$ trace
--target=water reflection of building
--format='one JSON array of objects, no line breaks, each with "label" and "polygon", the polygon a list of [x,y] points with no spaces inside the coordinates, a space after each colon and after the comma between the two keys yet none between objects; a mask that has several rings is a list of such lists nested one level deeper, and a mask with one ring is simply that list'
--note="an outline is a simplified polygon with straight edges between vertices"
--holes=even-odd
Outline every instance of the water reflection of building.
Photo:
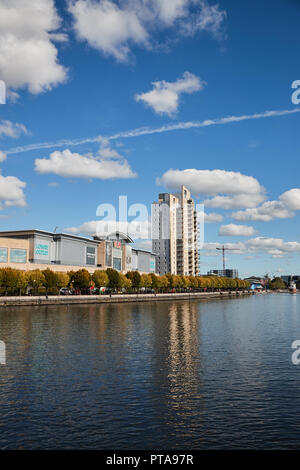
[{"label": "water reflection of building", "polygon": [[199,416],[199,401],[202,391],[200,347],[199,340],[200,336],[199,311],[199,302],[173,302],[158,307],[156,320],[154,324],[154,349],[153,379],[160,401],[154,400],[153,403],[162,422],[173,431],[177,428],[184,428],[187,436],[193,417]]},{"label": "water reflection of building", "polygon": [[176,401],[189,392],[189,390],[198,384],[198,370],[197,365],[199,361],[198,326],[198,303],[191,302],[177,303],[173,302],[169,308],[169,351],[168,360],[170,388],[170,399]]}]

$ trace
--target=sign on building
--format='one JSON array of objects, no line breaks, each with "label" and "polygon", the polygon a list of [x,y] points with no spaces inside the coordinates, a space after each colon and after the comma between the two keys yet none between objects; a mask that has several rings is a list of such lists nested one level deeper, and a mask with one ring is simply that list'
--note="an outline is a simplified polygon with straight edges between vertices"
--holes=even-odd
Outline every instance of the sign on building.
[{"label": "sign on building", "polygon": [[49,242],[45,242],[44,240],[38,240],[38,238],[35,242],[35,246],[34,257],[35,259],[48,260],[49,260],[50,255],[50,251]]}]

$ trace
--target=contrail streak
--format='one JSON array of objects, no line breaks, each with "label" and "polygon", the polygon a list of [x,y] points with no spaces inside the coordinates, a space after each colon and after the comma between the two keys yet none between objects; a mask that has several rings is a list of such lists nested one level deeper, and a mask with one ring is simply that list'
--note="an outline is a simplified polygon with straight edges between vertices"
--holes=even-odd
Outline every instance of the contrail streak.
[{"label": "contrail streak", "polygon": [[291,110],[276,110],[266,111],[249,115],[229,116],[210,120],[181,122],[173,124],[169,124],[158,127],[143,127],[127,131],[124,131],[107,136],[98,135],[98,136],[79,139],[62,140],[55,142],[46,142],[11,148],[5,151],[6,154],[14,154],[31,151],[32,150],[47,149],[61,147],[69,147],[81,145],[89,143],[99,143],[103,140],[114,140],[124,138],[132,138],[146,135],[157,134],[179,130],[185,130],[195,128],[200,128],[212,126],[229,124],[243,121],[260,119],[283,116],[298,113],[300,112],[300,108],[296,108]]}]

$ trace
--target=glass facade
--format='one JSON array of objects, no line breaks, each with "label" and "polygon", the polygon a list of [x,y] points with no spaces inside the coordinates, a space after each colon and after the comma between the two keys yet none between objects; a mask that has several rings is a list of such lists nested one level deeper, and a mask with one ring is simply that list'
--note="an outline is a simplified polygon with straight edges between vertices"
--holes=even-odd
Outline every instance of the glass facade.
[{"label": "glass facade", "polygon": [[119,271],[121,271],[121,266],[122,262],[121,258],[113,258],[113,268]]},{"label": "glass facade", "polygon": [[96,249],[95,247],[91,247],[87,246],[86,251],[86,264],[89,265],[95,265],[96,263]]},{"label": "glass facade", "polygon": [[0,248],[0,263],[4,263],[8,262],[8,248]]},{"label": "glass facade", "polygon": [[15,263],[26,263],[27,259],[27,250],[23,249],[10,249],[10,262]]},{"label": "glass facade", "polygon": [[106,242],[106,246],[105,261],[105,265],[109,267],[113,266],[112,265],[112,243],[108,242]]}]

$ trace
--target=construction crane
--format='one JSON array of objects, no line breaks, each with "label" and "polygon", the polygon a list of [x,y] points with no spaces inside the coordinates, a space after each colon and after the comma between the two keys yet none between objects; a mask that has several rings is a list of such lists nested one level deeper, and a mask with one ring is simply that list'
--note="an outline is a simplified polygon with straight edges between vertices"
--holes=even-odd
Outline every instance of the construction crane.
[{"label": "construction crane", "polygon": [[226,248],[224,245],[220,248],[215,248],[218,250],[222,251],[223,259],[223,269],[225,272],[225,251],[231,250],[229,249],[231,248]]}]

